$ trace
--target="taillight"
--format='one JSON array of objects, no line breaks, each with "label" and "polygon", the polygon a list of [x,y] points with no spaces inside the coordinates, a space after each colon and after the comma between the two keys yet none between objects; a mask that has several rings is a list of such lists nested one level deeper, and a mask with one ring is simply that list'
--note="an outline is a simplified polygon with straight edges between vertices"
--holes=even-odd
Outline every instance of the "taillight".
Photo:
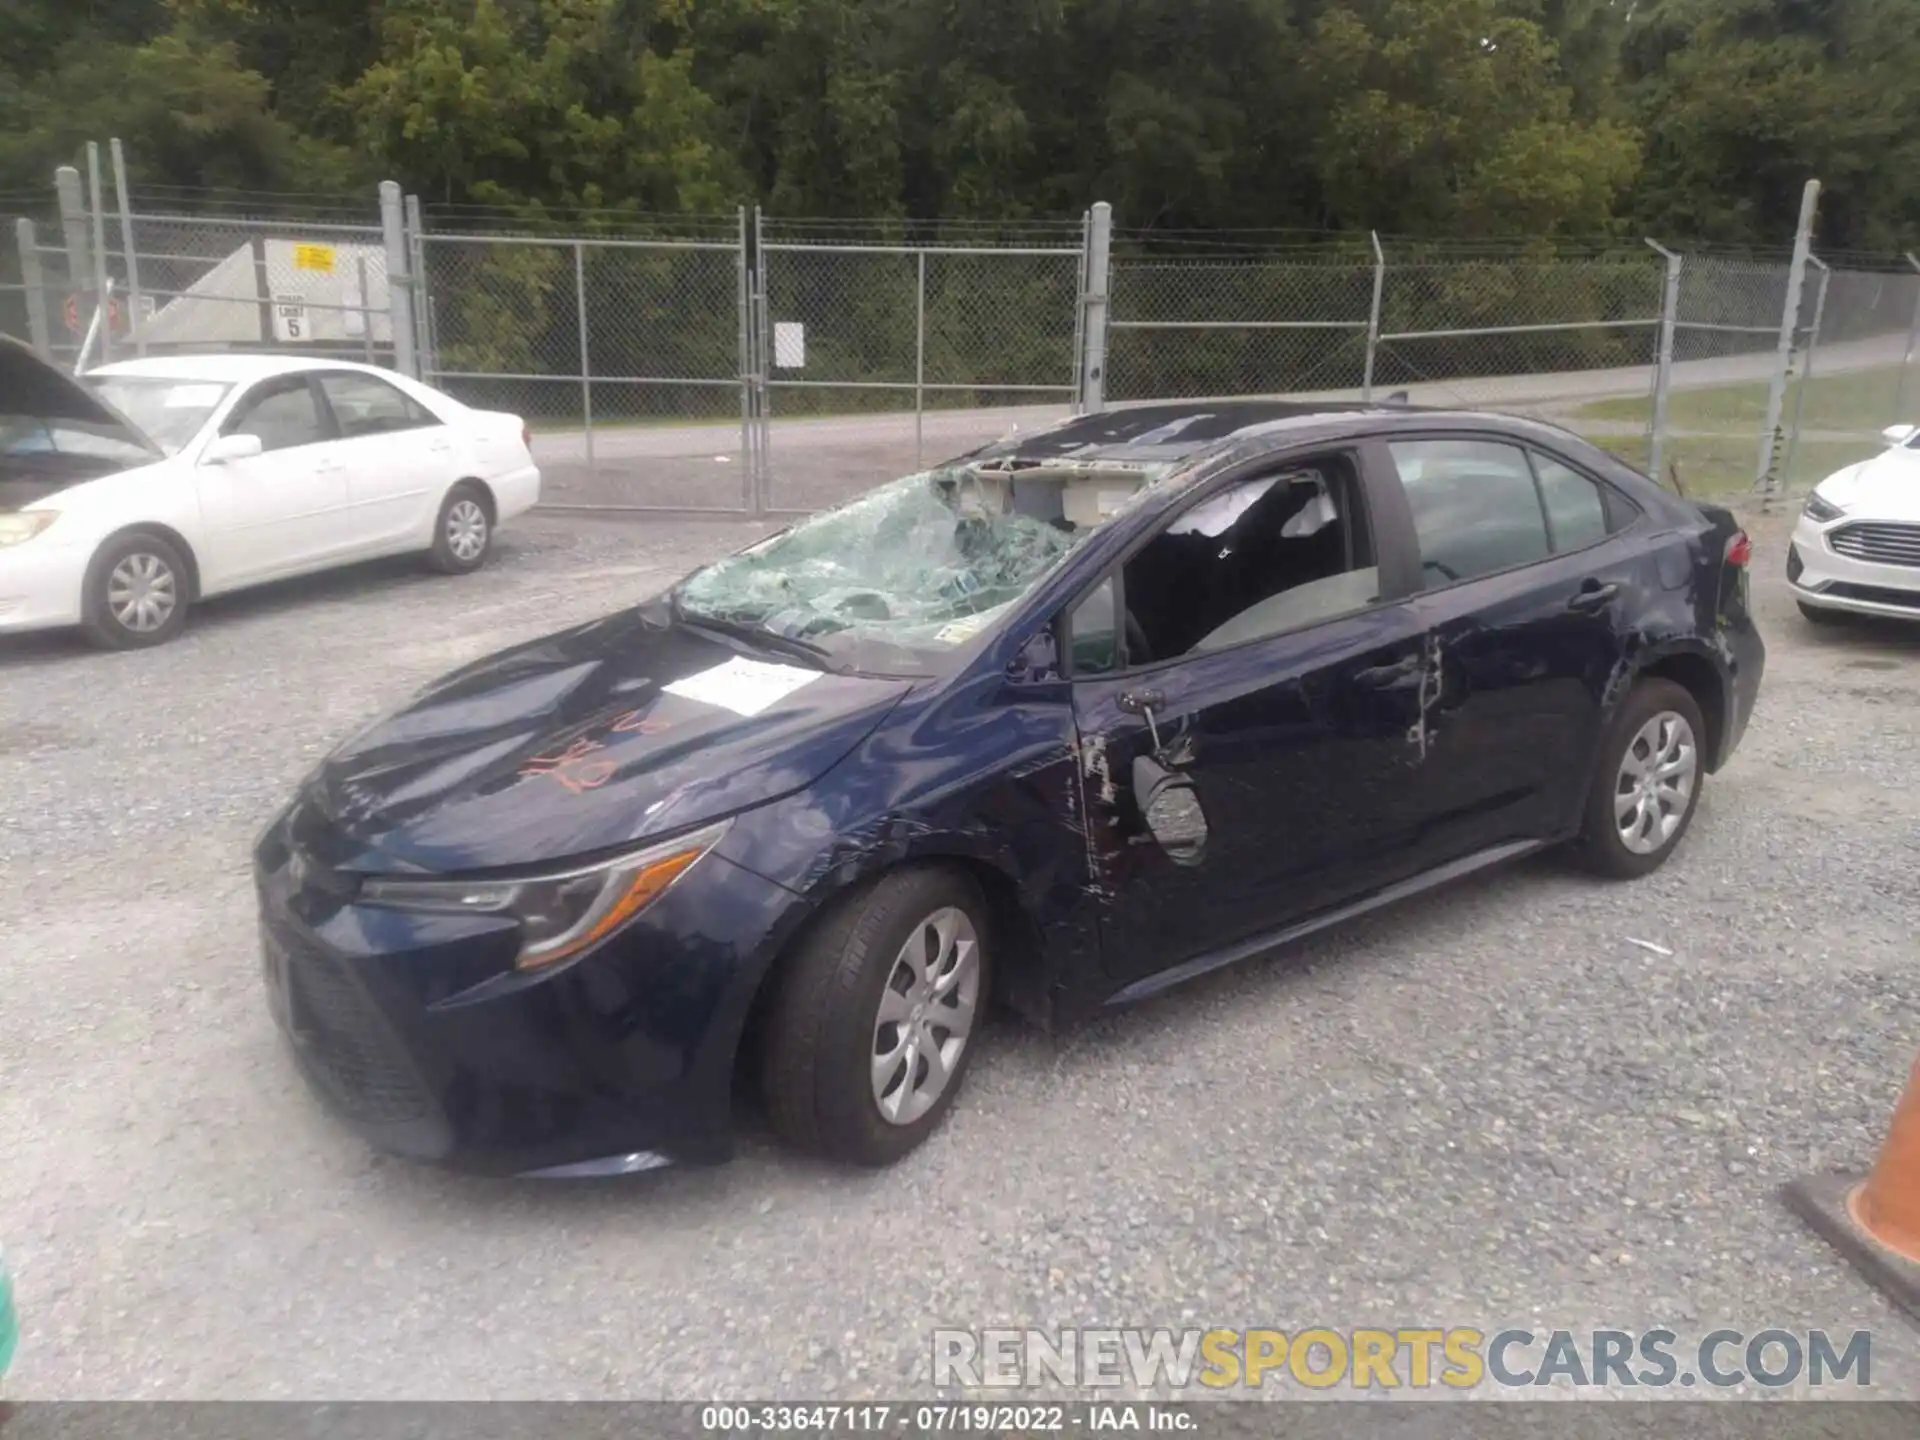
[{"label": "taillight", "polygon": [[521,433],[524,446],[530,453],[532,433],[529,425],[523,422]]},{"label": "taillight", "polygon": [[1736,567],[1745,567],[1751,562],[1753,551],[1751,539],[1744,531],[1738,531],[1727,541],[1724,558],[1727,564]]}]

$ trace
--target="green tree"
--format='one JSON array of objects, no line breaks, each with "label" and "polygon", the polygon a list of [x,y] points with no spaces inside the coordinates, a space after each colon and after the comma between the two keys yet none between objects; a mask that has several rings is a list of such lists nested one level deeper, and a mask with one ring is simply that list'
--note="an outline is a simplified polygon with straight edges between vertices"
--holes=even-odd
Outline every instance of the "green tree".
[{"label": "green tree", "polygon": [[1611,119],[1579,119],[1553,43],[1536,22],[1504,13],[1496,0],[1384,0],[1332,8],[1320,17],[1310,40],[1308,62],[1324,106],[1324,122],[1313,154],[1335,225],[1442,235],[1599,234],[1611,226],[1616,200],[1633,178],[1638,158],[1636,137]]},{"label": "green tree", "polygon": [[1884,249],[1909,247],[1920,222],[1920,29],[1906,0],[1657,0],[1636,18],[1625,52],[1625,75],[1637,116],[1651,140],[1635,193],[1634,212],[1643,225],[1669,236],[1726,242],[1780,244],[1792,233],[1805,180],[1816,177],[1823,182],[1821,236],[1830,246]]}]

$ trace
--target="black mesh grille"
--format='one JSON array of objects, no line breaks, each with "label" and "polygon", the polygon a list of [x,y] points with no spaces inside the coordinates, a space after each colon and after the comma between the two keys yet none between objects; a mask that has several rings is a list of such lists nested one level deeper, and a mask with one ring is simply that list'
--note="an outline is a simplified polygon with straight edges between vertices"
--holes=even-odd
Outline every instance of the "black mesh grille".
[{"label": "black mesh grille", "polygon": [[1855,559],[1874,563],[1920,568],[1920,524],[1864,523],[1845,525],[1829,534],[1827,543],[1836,553]]},{"label": "black mesh grille", "polygon": [[1826,587],[1821,593],[1838,598],[1848,598],[1912,610],[1920,613],[1920,591],[1907,591],[1842,582],[1836,582]]},{"label": "black mesh grille", "polygon": [[1790,583],[1798,580],[1804,569],[1803,561],[1796,546],[1790,544],[1786,565],[1786,578]]},{"label": "black mesh grille", "polygon": [[432,1098],[405,1057],[398,1052],[374,1006],[334,958],[306,945],[288,946],[287,976],[298,1043],[326,1088],[351,1121],[381,1125],[404,1124],[430,1118],[436,1109]]}]

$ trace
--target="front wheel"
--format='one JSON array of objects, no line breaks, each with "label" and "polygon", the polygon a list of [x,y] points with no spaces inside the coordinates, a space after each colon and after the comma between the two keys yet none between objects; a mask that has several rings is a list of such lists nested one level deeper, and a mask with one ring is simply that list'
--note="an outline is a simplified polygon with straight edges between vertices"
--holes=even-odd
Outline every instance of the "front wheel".
[{"label": "front wheel", "polygon": [[1602,745],[1575,853],[1592,871],[1614,878],[1636,878],[1652,872],[1666,861],[1691,824],[1705,776],[1703,743],[1707,734],[1698,705],[1683,687],[1667,679],[1649,679],[1636,686],[1619,710]]},{"label": "front wheel", "polygon": [[840,904],[788,957],[774,984],[762,1080],[770,1121],[782,1138],[803,1150],[866,1167],[891,1164],[921,1145],[952,1105],[972,1056],[990,992],[988,915],[977,887],[964,874],[944,868],[894,871]]},{"label": "front wheel", "polygon": [[463,574],[479,569],[490,553],[493,528],[492,511],[486,496],[473,484],[464,482],[453,487],[444,500],[437,518],[429,562],[435,569],[447,574]]},{"label": "front wheel", "polygon": [[184,626],[190,602],[190,570],[178,547],[157,534],[135,533],[112,538],[94,557],[84,583],[82,629],[93,644],[110,650],[153,647],[173,639]]}]

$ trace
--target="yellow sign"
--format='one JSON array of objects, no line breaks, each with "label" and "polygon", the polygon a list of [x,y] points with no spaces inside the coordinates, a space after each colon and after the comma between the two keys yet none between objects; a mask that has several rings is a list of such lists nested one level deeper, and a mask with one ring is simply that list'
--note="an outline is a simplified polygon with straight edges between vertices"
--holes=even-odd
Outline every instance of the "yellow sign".
[{"label": "yellow sign", "polygon": [[293,262],[296,269],[328,273],[334,271],[335,253],[333,247],[311,244],[296,244],[293,249]]}]

